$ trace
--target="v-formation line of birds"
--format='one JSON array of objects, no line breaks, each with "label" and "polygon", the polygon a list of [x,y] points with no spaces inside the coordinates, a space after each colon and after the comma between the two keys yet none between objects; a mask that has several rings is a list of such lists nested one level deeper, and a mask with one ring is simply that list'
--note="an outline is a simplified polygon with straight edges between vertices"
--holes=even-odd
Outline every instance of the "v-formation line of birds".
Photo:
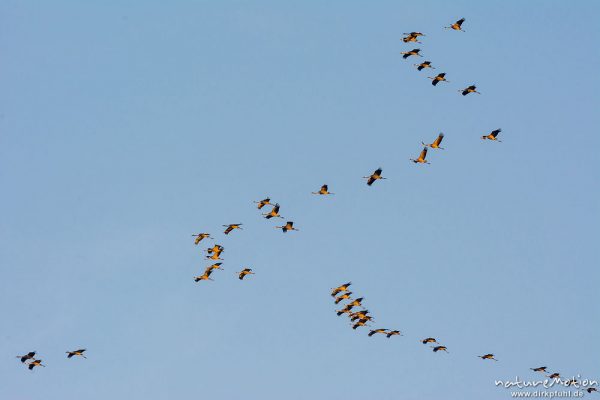
[{"label": "v-formation line of birds", "polygon": [[[335,305],[345,301],[345,305],[340,309],[336,311],[338,316],[345,314],[349,317],[352,329],[356,330],[361,327],[370,327],[369,322],[375,322],[369,311],[363,305],[364,297],[352,298],[353,293],[349,289],[352,283],[348,282],[332,289],[331,296],[335,298]],[[194,277],[194,281],[213,280],[210,276],[216,270],[223,270],[222,263],[213,261],[224,261],[221,257],[225,249],[221,244],[216,244],[206,249],[206,259],[211,260],[212,264],[206,267],[202,275]],[[279,203],[272,203],[269,197],[254,202],[260,211],[267,206],[273,207],[267,212],[261,214],[267,220],[276,218],[284,219],[279,212],[281,207]],[[444,138],[444,134],[440,133],[434,141],[430,143],[420,142],[424,146],[417,159],[409,159],[416,164],[431,164],[426,160],[428,148],[435,149],[445,149],[440,146]],[[33,351],[16,357],[31,370],[38,366],[45,367],[41,359],[36,358],[37,353]],[[400,330],[384,328],[369,329],[368,337],[379,334],[384,335],[388,338],[395,336],[404,336]],[[443,352],[449,353],[447,347],[439,343],[437,339],[432,337],[428,337],[420,340],[424,345],[432,344],[430,347],[434,353]],[[370,175],[362,178],[367,179],[367,185],[371,186],[375,181],[385,179],[382,175],[382,168],[378,168]],[[410,32],[402,39],[404,43],[421,43],[418,38],[425,35],[420,32]],[[281,229],[284,234],[290,231],[298,231],[293,221],[288,221],[283,225],[273,227],[277,229]],[[195,245],[199,245],[205,239],[215,240],[209,233],[198,233],[193,235]],[[228,235],[235,230],[243,230],[242,223],[225,224],[224,234]],[[481,139],[501,142],[497,137],[502,129],[497,129],[481,137]],[[440,82],[449,82],[446,78],[446,73],[441,73],[433,77],[429,77],[434,87]],[[328,184],[323,184],[320,189],[312,194],[321,196],[334,195],[329,189]],[[466,19],[462,18],[456,22],[444,28],[465,32],[461,27]],[[480,94],[474,84],[458,91],[464,96],[473,93]],[[243,280],[246,276],[254,274],[251,268],[247,267],[236,273],[239,280]],[[69,359],[75,356],[86,358],[84,354],[86,348],[66,352]],[[415,65],[418,71],[425,69],[436,69],[431,65],[431,61],[425,61]],[[402,53],[404,59],[414,56],[422,57],[418,48]],[[493,353],[476,356],[484,360],[498,361]],[[547,367],[529,368],[535,372],[547,373]],[[552,379],[560,379],[560,374],[556,372],[546,376]],[[594,386],[587,389],[588,393],[597,391]],[[574,383],[577,381],[571,380],[565,383]]]},{"label": "v-formation line of birds", "polygon": [[[352,298],[353,292],[349,290],[353,282],[346,282],[332,289],[331,294],[336,305],[343,301],[347,301],[344,307],[335,311],[338,316],[347,314],[353,324],[351,328],[355,330],[361,327],[370,327],[369,322],[375,322],[369,310],[364,307],[363,303],[364,297]],[[449,353],[448,348],[444,345],[440,344],[436,338],[432,337],[428,337],[420,340],[423,345],[432,344],[430,347],[434,353],[442,352]],[[393,330],[385,328],[370,329],[367,336],[371,337],[377,334],[382,334],[389,338],[392,336],[404,336],[400,330]],[[486,353],[486,354],[476,356],[483,360],[489,360],[498,361],[493,353]],[[551,379],[560,380],[561,376],[559,372],[555,372],[545,376]],[[529,369],[535,372],[548,373],[546,365],[545,366]],[[569,380],[561,381],[564,385],[569,386],[578,382],[574,377]],[[596,387],[589,387],[586,389],[588,393],[597,392]],[[362,309],[356,311],[355,307],[361,307]]]},{"label": "v-formation line of birds", "polygon": [[[370,314],[369,310],[365,309],[362,303],[364,299],[363,297],[353,298],[350,290],[351,281],[332,289],[331,296],[335,298],[335,305],[343,301],[348,301],[344,307],[336,311],[337,315],[347,314],[354,323],[351,327],[355,330],[360,327],[367,327],[369,322],[375,321]],[[429,149],[444,149],[440,146],[444,138],[444,134],[440,133],[432,143],[420,142],[424,146],[417,159],[409,159],[416,164],[429,164],[426,158]],[[433,353],[444,352],[449,353],[448,348],[433,337],[428,337],[420,341],[424,344],[436,344],[431,346]],[[390,330],[386,328],[377,328],[369,331],[368,337],[378,334],[385,334],[388,338],[394,335],[402,335],[399,330]],[[363,177],[367,180],[367,185],[371,186],[376,180],[387,179],[382,174],[382,168],[378,168],[371,175]],[[419,43],[418,38],[425,35],[420,32],[410,32],[402,39],[404,43],[415,42]],[[501,142],[497,137],[501,130],[497,129],[481,137],[481,139]],[[464,32],[462,25],[466,20],[462,18],[445,28]],[[434,77],[429,77],[435,87],[441,81],[447,82],[445,73],[441,73]],[[473,93],[481,94],[476,90],[476,85],[471,85],[466,88],[458,91],[464,96]],[[411,56],[421,56],[420,49],[415,49],[402,53],[404,60]],[[435,69],[429,60],[415,65],[419,71],[428,68]],[[499,361],[493,353],[487,353],[476,357],[486,360]],[[536,372],[546,373],[547,367],[529,368]],[[553,373],[546,376],[552,379],[560,379],[560,373]],[[568,385],[578,382],[574,379],[563,382]],[[595,387],[587,388],[588,393],[597,391]],[[356,311],[354,307],[361,307],[364,309]]]}]

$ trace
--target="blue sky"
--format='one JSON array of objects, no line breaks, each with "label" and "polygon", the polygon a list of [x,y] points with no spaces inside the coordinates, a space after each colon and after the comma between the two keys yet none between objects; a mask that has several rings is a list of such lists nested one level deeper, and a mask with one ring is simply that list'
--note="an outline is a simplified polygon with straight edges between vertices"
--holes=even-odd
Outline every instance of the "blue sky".
[{"label": "blue sky", "polygon": [[[494,379],[535,378],[528,368],[547,364],[552,371],[599,379],[598,254],[599,189],[598,124],[599,4],[595,2],[521,1],[331,2],[96,2],[27,2],[7,0],[0,5],[0,180],[3,190],[0,226],[0,298],[3,326],[0,344],[0,397],[10,399],[140,398],[151,399],[198,396],[214,399],[509,398],[508,390],[494,387]],[[404,337],[366,337],[367,331],[352,331],[345,317],[337,317],[329,289],[349,280],[377,321],[372,326],[403,330]],[[451,83],[436,86],[399,54],[414,47],[401,42],[402,32],[424,31],[422,53]],[[214,282],[192,282],[208,264],[190,234],[208,230],[225,248],[223,270],[214,272]],[[301,230],[283,235],[251,203],[268,195],[281,204],[281,213]],[[429,152],[430,165],[415,165],[408,161],[442,131],[446,150]],[[36,349],[48,367],[29,373],[13,356]],[[440,340],[451,353],[435,354],[418,340],[432,335]],[[388,179],[367,187],[361,178],[379,167]],[[501,127],[503,144],[479,140],[480,136]],[[88,347],[88,359],[66,359],[64,351]],[[475,82],[483,95],[460,96],[457,90]],[[222,224],[242,222],[246,229],[224,236]],[[335,196],[319,197],[309,194],[326,182]],[[234,273],[247,266],[257,272],[241,283]],[[465,33],[442,29],[463,16]],[[485,362],[474,356],[494,352],[500,362]]]}]

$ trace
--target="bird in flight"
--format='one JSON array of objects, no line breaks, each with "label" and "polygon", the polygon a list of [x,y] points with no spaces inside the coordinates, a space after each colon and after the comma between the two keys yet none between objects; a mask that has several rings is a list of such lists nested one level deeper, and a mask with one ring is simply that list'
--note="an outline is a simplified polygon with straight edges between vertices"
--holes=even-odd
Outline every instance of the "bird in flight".
[{"label": "bird in flight", "polygon": [[497,361],[499,360],[495,359],[493,354],[489,353],[481,356],[476,356],[484,360],[492,360]]},{"label": "bird in flight", "polygon": [[71,358],[74,356],[79,356],[84,358],[88,358],[83,354],[86,350],[87,349],[77,349],[79,350],[72,351],[68,351],[66,352],[67,356],[67,358]]},{"label": "bird in flight", "polygon": [[482,94],[476,90],[476,86],[475,85],[471,85],[464,89],[459,89],[458,91],[462,93],[463,96],[465,96],[469,94],[469,93],[473,93]]},{"label": "bird in flight", "polygon": [[432,343],[438,343],[436,339],[434,338],[428,337],[430,338],[423,339],[422,342],[423,344]]},{"label": "bird in flight", "polygon": [[34,367],[39,366],[45,367],[46,366],[42,364],[42,360],[40,359],[32,359],[32,361],[27,364],[29,370],[33,370]]},{"label": "bird in flight", "polygon": [[388,339],[392,336],[398,335],[399,336],[403,336],[399,330],[392,330],[387,333],[386,336]]},{"label": "bird in flight", "polygon": [[223,260],[220,256],[221,252],[214,252],[213,254],[209,256],[206,256],[204,257],[210,260]]},{"label": "bird in flight", "polygon": [[30,352],[27,353],[27,354],[20,356],[16,356],[16,358],[20,358],[20,361],[23,363],[30,359],[34,359],[36,352],[34,351]]},{"label": "bird in flight", "polygon": [[434,77],[429,77],[427,78],[432,79],[432,85],[436,86],[439,82],[443,81],[449,83],[449,81],[447,81],[445,77],[446,73],[441,73]]},{"label": "bird in flight", "polygon": [[345,293],[344,293],[335,298],[335,304],[339,304],[342,300],[347,299],[351,299],[352,292],[347,292]]},{"label": "bird in flight", "polygon": [[359,327],[367,326],[368,319],[359,319],[352,327],[352,329],[356,330]]},{"label": "bird in flight", "polygon": [[462,24],[464,23],[465,19],[466,18],[461,18],[461,19],[457,21],[449,26],[445,27],[447,29],[451,29],[459,31],[465,32],[462,28]]},{"label": "bird in flight", "polygon": [[387,178],[382,177],[381,172],[382,174],[382,168],[379,168],[373,172],[374,173],[369,176],[362,177],[365,179],[368,179],[367,184],[367,185],[371,186],[376,180],[384,179],[388,179]]},{"label": "bird in flight", "polygon": [[280,206],[277,202],[277,204],[275,204],[270,212],[261,214],[267,219],[276,218],[283,218],[279,213]]},{"label": "bird in flight", "polygon": [[421,42],[418,41],[418,37],[421,36],[425,36],[423,33],[419,32],[411,32],[409,33],[404,33],[402,34],[407,35],[402,39],[404,43],[415,42],[420,44]]},{"label": "bird in flight", "polygon": [[430,346],[433,350],[433,352],[444,351],[448,353],[447,348],[444,346]]},{"label": "bird in flight", "polygon": [[197,245],[204,239],[207,238],[213,239],[211,238],[209,233],[201,233],[197,234],[191,235],[196,238],[194,244]]},{"label": "bird in flight", "polygon": [[347,292],[349,287],[353,283],[349,282],[344,284],[343,284],[333,289],[332,288],[331,296],[334,297],[339,293],[342,292]]},{"label": "bird in flight", "polygon": [[547,368],[546,366],[542,366],[544,367],[530,368],[530,369],[535,372],[540,372],[545,373]]},{"label": "bird in flight", "polygon": [[258,210],[259,209],[261,209],[266,205],[272,205],[271,201],[270,203],[270,198],[265,198],[265,199],[258,201],[254,201],[255,204],[256,202]]},{"label": "bird in flight", "polygon": [[373,321],[373,317],[368,315],[369,311],[370,310],[361,310],[359,311],[353,312],[349,314],[350,320],[352,321],[364,319],[364,320]]},{"label": "bird in flight", "polygon": [[244,229],[242,228],[241,227],[242,223],[240,223],[236,224],[222,225],[227,229],[223,232],[227,235],[232,231],[235,229]]},{"label": "bird in flight", "polygon": [[436,149],[445,149],[441,147],[440,146],[440,145],[444,137],[444,133],[440,133],[433,143],[427,144],[423,142],[421,142],[424,146]]},{"label": "bird in flight", "polygon": [[368,335],[370,337],[378,333],[387,334],[388,329],[386,328],[377,328],[379,329],[371,330]]},{"label": "bird in flight", "polygon": [[[212,269],[210,270],[205,271],[203,275],[194,277],[195,282],[198,282],[202,280],[213,280],[210,276],[212,272]],[[210,268],[209,266],[207,269]]]},{"label": "bird in flight", "polygon": [[559,379],[560,377],[560,373],[551,373],[553,374],[546,376],[549,377],[551,379]]},{"label": "bird in flight", "polygon": [[254,274],[255,273],[251,271],[253,270],[249,268],[246,268],[241,271],[237,273],[239,274],[238,276],[240,280],[243,280],[245,276],[250,274]]},{"label": "bird in flight", "polygon": [[430,164],[426,159],[427,151],[428,151],[427,147],[424,147],[419,156],[418,159],[409,159],[415,163],[421,163]]},{"label": "bird in flight", "polygon": [[420,54],[419,54],[421,50],[417,48],[415,49],[413,49],[407,52],[402,52],[399,54],[403,54],[403,58],[406,59],[411,56],[415,56],[424,57]]},{"label": "bird in flight", "polygon": [[431,66],[431,62],[429,61],[425,61],[419,64],[414,64],[414,66],[416,66],[418,70],[419,71],[420,71],[427,68],[435,69],[435,67]]},{"label": "bird in flight", "polygon": [[351,304],[347,304],[345,307],[339,310],[336,310],[337,315],[340,316],[345,313],[350,314],[352,309],[355,305]]},{"label": "bird in flight", "polygon": [[312,194],[321,195],[333,195],[334,193],[328,191],[328,186],[329,185],[325,184],[324,185],[323,184],[318,192],[311,192]]},{"label": "bird in flight", "polygon": [[283,226],[278,226],[274,228],[278,229],[282,229],[283,233],[285,233],[290,230],[297,231],[299,230],[293,227],[294,222],[293,221],[289,221]]},{"label": "bird in flight", "polygon": [[221,266],[223,264],[219,262],[217,263],[215,263],[207,267],[206,266],[205,273],[206,273],[210,274],[212,271],[217,269],[224,270]]},{"label": "bird in flight", "polygon": [[348,303],[347,305],[356,306],[362,306],[362,300],[365,298],[361,297],[360,297]]},{"label": "bird in flight", "polygon": [[497,129],[493,131],[490,134],[482,136],[481,138],[484,140],[489,140],[501,142],[501,140],[497,139],[497,135],[502,131],[501,129]]},{"label": "bird in flight", "polygon": [[220,245],[216,244],[211,248],[207,248],[207,253],[210,254],[217,253],[215,254],[219,255],[224,251],[224,247]]}]

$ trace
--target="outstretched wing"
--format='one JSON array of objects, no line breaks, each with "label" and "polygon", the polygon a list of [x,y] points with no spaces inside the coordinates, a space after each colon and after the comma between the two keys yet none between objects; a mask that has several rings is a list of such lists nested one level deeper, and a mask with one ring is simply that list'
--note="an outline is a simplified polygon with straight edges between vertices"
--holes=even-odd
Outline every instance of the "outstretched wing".
[{"label": "outstretched wing", "polygon": [[444,134],[442,133],[440,133],[434,142],[433,145],[438,146],[440,145],[444,137]]}]

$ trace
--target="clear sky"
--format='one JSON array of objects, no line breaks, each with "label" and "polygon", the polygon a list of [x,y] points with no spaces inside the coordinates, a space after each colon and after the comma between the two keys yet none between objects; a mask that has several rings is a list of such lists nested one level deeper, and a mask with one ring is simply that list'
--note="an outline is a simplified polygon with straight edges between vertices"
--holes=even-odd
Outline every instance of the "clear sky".
[{"label": "clear sky", "polygon": [[[8,0],[0,2],[0,273],[0,399],[208,398],[213,399],[507,399],[508,391],[494,386],[494,379],[535,378],[529,368],[547,365],[552,372],[600,379],[599,264],[599,79],[600,3],[593,1],[453,1],[384,2],[110,1],[101,2]],[[372,326],[403,330],[404,337],[367,336],[367,329],[352,331],[346,317],[337,317],[329,289],[348,280],[376,319]],[[195,247],[191,234],[205,230],[225,247],[223,270],[214,272],[214,283],[192,281],[208,265],[202,252],[206,245]],[[439,69],[419,72],[398,53],[416,47],[401,42],[402,33],[418,30],[427,34],[418,48]],[[281,204],[281,214],[301,230],[284,234],[262,217],[252,202],[267,196]],[[429,151],[430,165],[416,165],[408,161],[442,131],[446,150]],[[47,366],[29,372],[14,356],[36,349]],[[451,353],[435,354],[418,340],[430,335],[439,339]],[[368,187],[362,178],[379,166],[388,179]],[[88,359],[66,359],[64,351],[87,347]],[[445,71],[450,82],[433,87],[427,77]],[[502,143],[480,140],[480,136],[500,127]],[[474,82],[482,94],[463,97],[456,91]],[[245,229],[225,236],[221,225],[240,221]],[[309,194],[326,182],[335,196],[319,197]],[[463,16],[465,33],[442,29]],[[240,282],[235,273],[247,265],[257,273]],[[482,361],[475,356],[493,352],[500,362]]]}]

